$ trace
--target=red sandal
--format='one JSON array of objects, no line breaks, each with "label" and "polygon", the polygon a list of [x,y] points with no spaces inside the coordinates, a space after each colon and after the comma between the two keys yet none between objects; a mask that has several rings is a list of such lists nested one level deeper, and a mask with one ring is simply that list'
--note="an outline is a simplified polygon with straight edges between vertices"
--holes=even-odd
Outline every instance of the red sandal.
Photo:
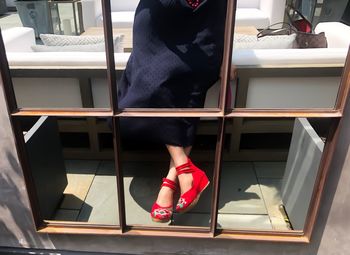
[{"label": "red sandal", "polygon": [[[173,205],[171,205],[164,207],[161,206],[156,203],[154,203],[151,210],[151,217],[154,222],[158,222],[165,223],[171,220],[173,209]],[[177,187],[177,184],[173,181],[169,179],[165,178],[163,178],[162,181],[163,181],[161,187],[165,186],[170,188],[175,191],[176,191]]]},{"label": "red sandal", "polygon": [[187,211],[194,207],[197,203],[202,193],[208,186],[210,182],[209,182],[208,178],[204,172],[193,164],[189,158],[188,159],[187,163],[184,164],[177,167],[176,166],[177,175],[180,175],[186,173],[191,173],[193,178],[192,185],[192,187],[187,191],[183,194],[181,196],[178,202],[176,207],[176,211],[182,213]]}]

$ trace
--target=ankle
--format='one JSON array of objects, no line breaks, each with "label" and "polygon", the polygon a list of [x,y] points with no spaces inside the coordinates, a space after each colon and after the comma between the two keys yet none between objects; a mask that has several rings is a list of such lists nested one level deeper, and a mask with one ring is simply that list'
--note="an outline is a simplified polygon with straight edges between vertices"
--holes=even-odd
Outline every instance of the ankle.
[{"label": "ankle", "polygon": [[166,175],[166,179],[168,179],[176,183],[177,183],[177,175],[175,167],[171,167],[173,168],[170,168],[167,177]]},{"label": "ankle", "polygon": [[188,157],[184,154],[185,155],[181,155],[174,160],[174,163],[176,167],[180,166],[188,162]]},{"label": "ankle", "polygon": [[179,185],[181,194],[182,194],[187,191],[192,187],[193,181],[193,177],[191,173],[186,173],[188,174],[182,174],[178,176],[179,180]]},{"label": "ankle", "polygon": [[172,203],[173,199],[174,192],[173,190],[166,187],[162,187],[158,194],[157,200],[156,200],[158,204],[162,205],[163,206],[167,206]]}]

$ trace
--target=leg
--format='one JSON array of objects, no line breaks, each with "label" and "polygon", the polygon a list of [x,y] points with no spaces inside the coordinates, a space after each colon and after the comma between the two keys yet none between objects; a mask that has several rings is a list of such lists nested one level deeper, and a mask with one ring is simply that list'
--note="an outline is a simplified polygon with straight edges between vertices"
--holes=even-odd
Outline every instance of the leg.
[{"label": "leg", "polygon": [[[158,195],[156,202],[161,206],[169,206],[173,201],[173,195],[174,191],[168,187],[162,187]],[[166,178],[171,180],[175,182],[177,182],[177,178],[176,171],[175,167],[179,164],[179,161],[177,165],[174,162],[173,158],[171,157],[169,168],[169,171],[166,177]],[[180,148],[182,147],[176,147],[182,149],[185,155],[185,163],[186,161],[188,156],[192,148],[193,147]],[[189,188],[192,186],[186,187],[189,185],[185,185],[184,188]],[[183,188],[181,185],[181,193],[183,193]]]},{"label": "leg", "polygon": [[[187,159],[192,147],[187,147],[185,148],[176,146],[168,145],[166,145],[172,160],[171,161],[173,164],[171,170],[172,168],[176,177],[176,171],[175,167],[179,166],[187,162]],[[181,195],[192,187],[192,183],[193,179],[191,172],[187,174],[182,174],[178,176],[179,184],[181,191]]]},{"label": "leg", "polygon": [[178,178],[181,191],[181,195],[179,199],[176,207],[176,211],[181,213],[188,211],[196,205],[201,194],[206,189],[209,184],[209,180],[204,171],[195,166],[187,156],[183,147],[173,146],[167,145],[168,150],[174,163],[175,168]]}]

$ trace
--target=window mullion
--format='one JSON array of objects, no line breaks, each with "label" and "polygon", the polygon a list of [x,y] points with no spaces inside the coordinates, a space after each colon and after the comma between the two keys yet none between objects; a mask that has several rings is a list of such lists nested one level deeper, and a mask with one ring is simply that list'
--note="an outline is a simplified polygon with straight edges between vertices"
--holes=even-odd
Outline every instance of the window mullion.
[{"label": "window mullion", "polygon": [[219,120],[218,133],[216,147],[214,166],[213,179],[213,192],[211,202],[211,214],[210,229],[210,233],[214,236],[215,236],[217,223],[218,213],[218,208],[220,189],[220,172],[222,161],[222,153],[224,141],[225,133],[225,118],[220,118]]},{"label": "window mullion", "polygon": [[233,40],[235,21],[236,10],[237,0],[227,0],[227,8],[225,28],[224,41],[223,62],[221,72],[221,80],[219,100],[219,107],[223,112],[226,104],[226,94],[227,88],[230,84],[231,72],[232,53],[233,45]]},{"label": "window mullion", "polygon": [[110,100],[110,104],[114,115],[117,111],[118,107],[117,90],[116,86],[117,82],[115,66],[114,52],[113,35],[110,0],[102,0],[103,25],[104,29],[105,45],[106,52],[107,68],[107,80],[109,91]]},{"label": "window mullion", "polygon": [[345,66],[344,67],[342,76],[341,80],[340,89],[339,89],[335,107],[335,109],[339,110],[342,112],[344,111],[345,105],[346,102],[349,94],[350,88],[350,46],[349,48],[345,62]]},{"label": "window mullion", "polygon": [[119,220],[119,224],[122,232],[123,234],[126,230],[126,220],[125,199],[124,188],[123,175],[124,177],[123,172],[121,167],[120,154],[121,149],[120,148],[120,137],[119,122],[119,118],[117,118],[113,117],[113,140],[114,154],[115,168],[116,174],[117,190],[118,202]]},{"label": "window mullion", "polygon": [[[103,0],[102,3],[103,23],[104,31],[106,52],[107,66],[107,81],[109,90],[110,98],[110,103],[112,110],[114,116],[118,110],[117,88],[116,87],[117,81],[117,77],[115,67],[114,51],[113,36],[113,32],[111,14],[111,5],[110,0]],[[120,139],[119,122],[119,118],[112,117],[112,123],[113,143],[115,163],[116,176],[117,188],[118,204],[119,216],[119,223],[122,233],[125,232],[126,224],[125,205],[124,186],[123,179],[123,175],[120,162]]]}]

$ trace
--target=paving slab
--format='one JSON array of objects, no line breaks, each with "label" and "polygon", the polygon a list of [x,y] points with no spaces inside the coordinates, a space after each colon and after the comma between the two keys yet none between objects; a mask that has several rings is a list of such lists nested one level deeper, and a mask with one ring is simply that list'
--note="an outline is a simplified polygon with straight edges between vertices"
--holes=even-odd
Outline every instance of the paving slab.
[{"label": "paving slab", "polygon": [[67,174],[68,184],[64,192],[64,198],[61,205],[60,204],[60,208],[65,209],[75,209],[80,210],[82,206],[87,195],[94,178],[94,174]]},{"label": "paving slab", "polygon": [[230,214],[219,214],[218,217],[218,228],[225,229],[240,229],[261,230],[272,230],[272,226],[269,217],[266,215],[252,215]]},{"label": "paving slab", "polygon": [[280,179],[259,179],[260,186],[265,203],[270,219],[273,229],[278,230],[289,230],[289,228],[285,221],[284,217],[279,208],[283,203],[281,197],[281,188],[282,180]]},{"label": "paving slab", "polygon": [[232,163],[225,162],[222,170],[220,184],[219,209],[219,213],[248,214],[267,214],[267,212],[257,180],[252,163],[238,162],[230,162]]},{"label": "paving slab", "polygon": [[79,221],[102,224],[115,225],[119,225],[118,211],[118,207],[117,188],[115,176],[96,175],[87,196],[78,218],[78,222]]},{"label": "paving slab", "polygon": [[54,220],[61,221],[76,221],[78,217],[79,213],[79,210],[71,210],[59,209],[56,213]]},{"label": "paving slab", "polygon": [[253,164],[258,178],[273,178],[282,179],[285,171],[286,166],[286,162],[254,162]]},{"label": "paving slab", "polygon": [[65,164],[67,173],[74,174],[96,174],[98,168],[100,163],[100,161],[94,160],[65,160]]}]

